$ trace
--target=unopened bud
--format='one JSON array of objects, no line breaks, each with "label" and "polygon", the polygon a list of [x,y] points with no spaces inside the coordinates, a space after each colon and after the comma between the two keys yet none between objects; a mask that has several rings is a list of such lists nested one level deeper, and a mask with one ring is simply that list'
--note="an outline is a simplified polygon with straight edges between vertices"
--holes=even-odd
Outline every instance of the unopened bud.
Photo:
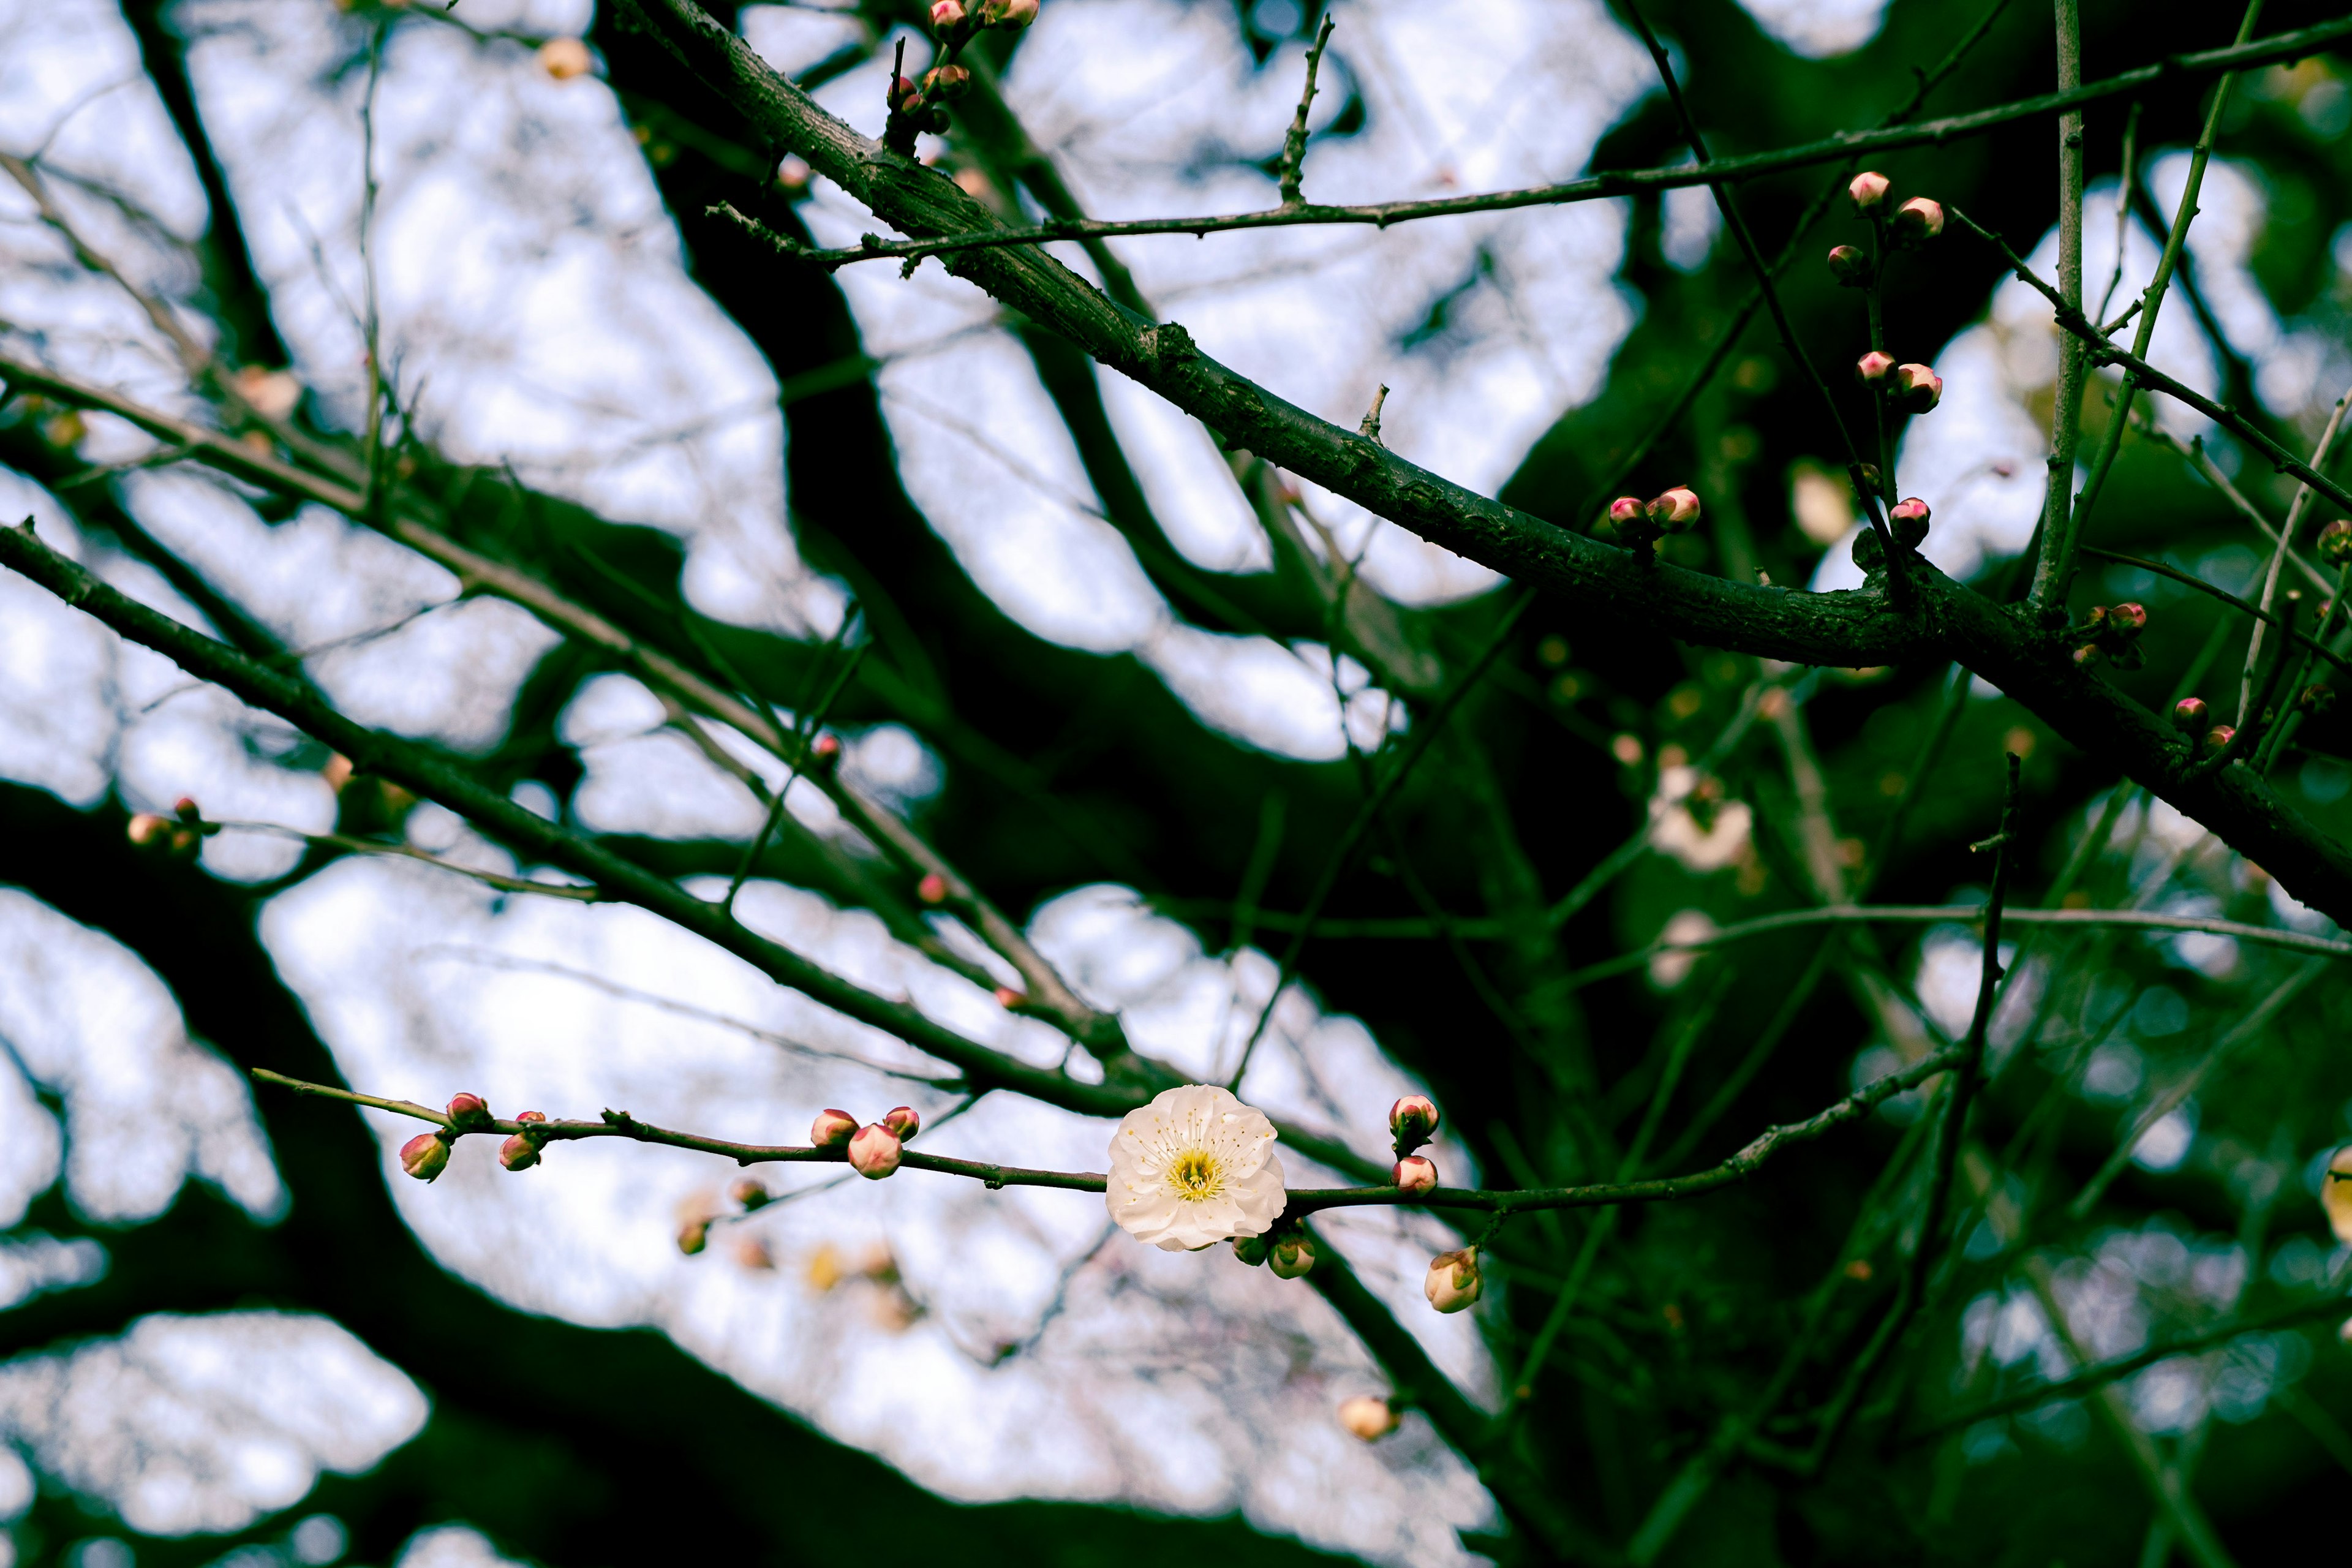
[{"label": "unopened bud", "polygon": [[1039,8],[1038,0],[983,0],[981,9],[981,18],[983,26],[994,27],[1024,28],[1035,20]]},{"label": "unopened bud", "polygon": [[1895,363],[1888,354],[1876,351],[1872,351],[1862,355],[1856,362],[1855,372],[1857,380],[1867,386],[1880,384],[1894,369]]},{"label": "unopened bud", "polygon": [[2216,725],[2206,732],[2203,738],[2203,750],[2208,756],[2218,754],[2234,740],[2234,727],[2230,725]]},{"label": "unopened bud", "polygon": [[1894,398],[1898,405],[1916,414],[1922,414],[1933,410],[1939,403],[1944,382],[1927,364],[1906,363],[1895,368]]},{"label": "unopened bud", "polygon": [[900,1138],[888,1128],[877,1123],[860,1128],[850,1139],[848,1146],[848,1163],[862,1175],[873,1181],[887,1178],[899,1167],[903,1151]]},{"label": "unopened bud", "polygon": [[916,889],[918,898],[925,904],[937,905],[944,902],[948,895],[948,886],[944,878],[937,872],[926,874],[919,882]]},{"label": "unopened bud", "polygon": [[449,1101],[446,1108],[449,1117],[461,1126],[473,1121],[489,1119],[489,1109],[482,1097],[469,1092],[460,1092]]},{"label": "unopened bud", "polygon": [[2127,637],[2137,635],[2145,628],[2148,617],[2144,605],[2135,602],[2127,602],[2108,607],[2105,623],[2112,633]]},{"label": "unopened bud", "polygon": [[1412,1194],[1424,1193],[1435,1189],[1439,1181],[1439,1173],[1433,1161],[1414,1153],[1399,1159],[1392,1168],[1392,1184],[1402,1192]]},{"label": "unopened bud", "polygon": [[935,0],[929,8],[929,21],[934,29],[943,31],[952,28],[963,23],[966,18],[966,11],[961,0]]},{"label": "unopened bud", "polygon": [[709,1218],[693,1218],[683,1223],[677,1234],[677,1244],[681,1253],[690,1257],[701,1253],[707,1247],[710,1222]]},{"label": "unopened bud", "polygon": [[1867,574],[1883,569],[1885,563],[1885,544],[1875,530],[1864,527],[1856,536],[1849,552],[1854,564]]},{"label": "unopened bud", "polygon": [[2352,1145],[2338,1150],[2333,1154],[2322,1180],[2320,1197],[2331,1228],[2341,1244],[2352,1247]]},{"label": "unopened bud", "polygon": [[173,829],[172,820],[156,813],[138,813],[130,817],[126,828],[127,837],[133,846],[143,848],[169,848]]},{"label": "unopened bud", "polygon": [[806,195],[814,172],[805,160],[796,154],[788,154],[779,161],[775,173],[775,180],[779,190],[788,197],[796,198]]},{"label": "unopened bud", "polygon": [[880,1123],[903,1142],[909,1141],[916,1135],[920,1124],[920,1117],[912,1108],[900,1106],[887,1112],[880,1120]]},{"label": "unopened bud", "polygon": [[1431,1261],[1424,1281],[1424,1293],[1431,1305],[1441,1313],[1453,1313],[1465,1310],[1477,1300],[1484,1284],[1477,1265],[1477,1250],[1475,1247],[1440,1254]]},{"label": "unopened bud", "polygon": [[549,1120],[544,1112],[530,1110],[519,1113],[516,1119],[519,1122],[532,1123],[544,1123]]},{"label": "unopened bud", "polygon": [[1612,522],[1621,523],[1646,519],[1646,503],[1637,497],[1625,496],[1618,498],[1611,503],[1607,516]]},{"label": "unopened bud", "polygon": [[1698,521],[1702,514],[1701,500],[1690,488],[1678,486],[1665,491],[1647,504],[1646,513],[1650,521],[1663,531],[1673,534],[1685,531]]},{"label": "unopened bud", "polygon": [[1875,172],[1864,172],[1854,176],[1847,187],[1848,197],[1858,214],[1867,214],[1880,208],[1889,191],[1892,183],[1885,174]]},{"label": "unopened bud", "polygon": [[1410,1140],[1410,1146],[1417,1146],[1433,1136],[1441,1121],[1440,1111],[1429,1096],[1415,1094],[1400,1098],[1392,1103],[1388,1119],[1391,1131],[1401,1142]]},{"label": "unopened bud", "polygon": [[434,1180],[447,1167],[451,1147],[437,1132],[419,1133],[404,1144],[399,1152],[402,1168],[408,1175],[428,1183]]},{"label": "unopened bud", "polygon": [[950,64],[934,68],[922,77],[922,90],[927,102],[943,103],[954,101],[968,93],[971,80],[971,74],[969,68],[962,66]]},{"label": "unopened bud", "polygon": [[921,96],[914,82],[903,77],[894,77],[886,95],[887,106],[895,113],[908,113],[921,106]]},{"label": "unopened bud", "polygon": [[1017,1010],[1026,1000],[1024,993],[1007,986],[997,986],[992,994],[999,1005],[1008,1010]]},{"label": "unopened bud", "polygon": [[1370,1395],[1360,1395],[1342,1402],[1338,1410],[1338,1417],[1344,1429],[1363,1441],[1372,1442],[1396,1429],[1400,1421],[1398,1414],[1386,1399]]},{"label": "unopened bud", "polygon": [[519,1133],[509,1137],[501,1144],[499,1155],[499,1163],[509,1172],[518,1172],[530,1168],[540,1163],[540,1151],[534,1142],[525,1135]]},{"label": "unopened bud", "polygon": [[747,1211],[755,1211],[772,1201],[772,1195],[763,1184],[755,1179],[744,1177],[732,1184],[729,1190],[729,1197]]},{"label": "unopened bud", "polygon": [[2096,644],[2085,644],[2074,649],[2072,658],[2078,668],[2094,668],[2104,661],[2105,655]]},{"label": "unopened bud", "polygon": [[588,74],[593,68],[593,58],[586,44],[577,37],[560,37],[548,39],[537,52],[541,68],[551,78],[559,81],[571,79]]},{"label": "unopened bud", "polygon": [[837,1146],[847,1142],[857,1130],[859,1124],[845,1111],[831,1108],[821,1110],[813,1123],[810,1136],[813,1147],[823,1148]]},{"label": "unopened bud", "polygon": [[2210,725],[2209,705],[2202,700],[2194,696],[2179,700],[2171,710],[2171,721],[2177,731],[2192,737],[2202,736]]},{"label": "unopened bud", "polygon": [[1945,215],[1940,204],[1926,197],[1914,197],[1901,205],[1889,223],[1895,243],[1909,246],[1921,245],[1940,236],[1945,225]]},{"label": "unopened bud", "polygon": [[838,735],[828,732],[818,735],[811,744],[811,752],[820,764],[830,764],[837,762],[842,753],[843,744]]},{"label": "unopened bud", "polygon": [[1888,509],[1888,521],[1894,538],[1915,550],[1927,536],[1932,511],[1927,503],[1917,498],[1907,498]]},{"label": "unopened bud", "polygon": [[2316,551],[2323,562],[2331,566],[2341,567],[2352,560],[2352,521],[2338,519],[2322,528],[2317,535]]},{"label": "unopened bud", "polygon": [[1841,286],[1858,289],[1868,287],[1873,279],[1873,268],[1869,256],[1860,248],[1852,245],[1838,245],[1828,253],[1827,265],[1832,276]]},{"label": "unopened bud", "polygon": [[1244,1263],[1252,1267],[1263,1267],[1267,1261],[1271,1244],[1265,1235],[1255,1236],[1232,1237],[1232,1243],[1235,1257]]},{"label": "unopened bud", "polygon": [[201,824],[204,819],[200,806],[193,797],[182,796],[174,803],[174,813],[183,823],[193,825]]},{"label": "unopened bud", "polygon": [[1310,1238],[1303,1231],[1292,1230],[1274,1242],[1268,1251],[1268,1266],[1277,1277],[1286,1279],[1298,1279],[1309,1273],[1316,1264],[1316,1249]]}]

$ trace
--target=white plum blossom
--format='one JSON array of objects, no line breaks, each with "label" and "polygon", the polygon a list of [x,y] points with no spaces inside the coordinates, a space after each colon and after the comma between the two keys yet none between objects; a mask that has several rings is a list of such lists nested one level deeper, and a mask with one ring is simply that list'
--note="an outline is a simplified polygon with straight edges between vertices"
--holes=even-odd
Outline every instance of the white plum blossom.
[{"label": "white plum blossom", "polygon": [[1167,1250],[1198,1250],[1227,1238],[1265,1235],[1283,1212],[1286,1197],[1281,1165],[1275,1152],[1276,1131],[1265,1116],[1218,1086],[1189,1085],[1166,1090],[1124,1117],[1111,1142],[1106,1199],[1112,1219],[1137,1238]]}]

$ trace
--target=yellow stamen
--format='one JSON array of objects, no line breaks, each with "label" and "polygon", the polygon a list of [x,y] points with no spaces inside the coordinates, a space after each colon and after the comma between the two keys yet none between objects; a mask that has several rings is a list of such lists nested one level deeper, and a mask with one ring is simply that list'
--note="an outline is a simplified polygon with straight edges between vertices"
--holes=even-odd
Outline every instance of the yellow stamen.
[{"label": "yellow stamen", "polygon": [[1203,1201],[1217,1195],[1224,1185],[1222,1165],[1207,1151],[1191,1150],[1179,1154],[1167,1169],[1168,1181],[1179,1198],[1190,1202]]}]

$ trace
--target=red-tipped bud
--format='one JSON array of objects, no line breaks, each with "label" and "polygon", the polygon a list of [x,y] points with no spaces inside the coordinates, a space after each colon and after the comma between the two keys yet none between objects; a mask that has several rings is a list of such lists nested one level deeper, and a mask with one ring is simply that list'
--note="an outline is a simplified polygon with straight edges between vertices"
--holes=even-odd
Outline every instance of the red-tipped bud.
[{"label": "red-tipped bud", "polygon": [[1372,1442],[1396,1429],[1401,1418],[1389,1401],[1377,1396],[1360,1395],[1342,1402],[1338,1410],[1338,1417],[1342,1427],[1355,1436],[1366,1442]]},{"label": "red-tipped bud", "polygon": [[182,796],[174,804],[174,813],[182,822],[192,825],[203,822],[204,818],[198,804],[193,797]]},{"label": "red-tipped bud", "polygon": [[938,873],[928,873],[920,879],[916,889],[919,898],[924,904],[936,905],[944,902],[948,895],[948,886],[944,878]]},{"label": "red-tipped bud", "polygon": [[1316,1247],[1303,1231],[1293,1230],[1284,1235],[1270,1247],[1268,1254],[1268,1266],[1276,1276],[1286,1279],[1298,1279],[1311,1271],[1316,1262]]},{"label": "red-tipped bud", "polygon": [[2193,738],[2201,736],[2210,729],[2210,722],[2209,706],[2203,700],[2193,696],[2183,699],[2175,704],[2171,711],[2171,720],[2176,730]]},{"label": "red-tipped bud", "polygon": [[772,1200],[772,1195],[764,1184],[753,1178],[744,1177],[732,1184],[729,1190],[729,1197],[747,1211],[755,1211]]},{"label": "red-tipped bud", "polygon": [[887,1178],[898,1168],[903,1152],[900,1138],[887,1127],[880,1124],[871,1124],[859,1129],[851,1138],[848,1146],[848,1163],[862,1175],[873,1181]]},{"label": "red-tipped bud", "polygon": [[919,1130],[921,1121],[919,1113],[909,1107],[899,1106],[887,1112],[880,1120],[880,1123],[903,1142],[911,1140]]},{"label": "red-tipped bud", "polygon": [[895,113],[907,113],[921,107],[922,101],[920,93],[915,83],[903,77],[894,77],[887,93],[886,100],[888,108]]},{"label": "red-tipped bud", "polygon": [[530,1110],[519,1113],[516,1119],[519,1122],[530,1123],[545,1123],[549,1119],[544,1112]]},{"label": "red-tipped bud", "polygon": [[2078,668],[2094,668],[2103,662],[2105,657],[2102,649],[2095,644],[2085,644],[2074,649],[2072,658]]},{"label": "red-tipped bud", "polygon": [[811,753],[820,764],[830,764],[838,761],[842,753],[843,744],[839,737],[830,731],[817,736],[811,745]]},{"label": "red-tipped bud", "polygon": [[1608,518],[1613,523],[1622,524],[1626,522],[1645,520],[1647,503],[1638,498],[1626,496],[1614,500],[1609,508]]},{"label": "red-tipped bud", "polygon": [[1861,356],[1856,362],[1855,372],[1857,380],[1867,386],[1882,384],[1895,366],[1890,355],[1877,351],[1872,351]]},{"label": "red-tipped bud", "polygon": [[835,1109],[825,1109],[819,1113],[813,1123],[810,1136],[813,1147],[823,1148],[838,1146],[847,1142],[857,1130],[859,1124],[845,1111]]},{"label": "red-tipped bud", "polygon": [[2341,567],[2352,559],[2352,521],[2338,519],[2322,528],[2317,535],[2316,551],[2323,562],[2331,566]]},{"label": "red-tipped bud", "polygon": [[540,1151],[534,1142],[526,1136],[519,1133],[509,1137],[501,1144],[499,1155],[499,1163],[509,1172],[518,1172],[530,1168],[540,1163]]},{"label": "red-tipped bud", "polygon": [[983,0],[980,13],[982,26],[1017,29],[1027,27],[1035,19],[1039,9],[1039,0]]},{"label": "red-tipped bud", "polygon": [[1393,1102],[1388,1119],[1392,1133],[1401,1138],[1411,1136],[1416,1143],[1428,1141],[1440,1124],[1441,1113],[1432,1100],[1425,1095],[1414,1094],[1401,1098]]},{"label": "red-tipped bud", "polygon": [[946,31],[962,24],[966,18],[966,11],[961,0],[934,0],[929,10],[930,24],[936,30]]},{"label": "red-tipped bud", "polygon": [[971,80],[971,73],[968,68],[951,64],[935,68],[926,73],[921,81],[923,95],[927,102],[944,103],[954,101],[968,93]]},{"label": "red-tipped bud", "polygon": [[1652,524],[1666,533],[1677,533],[1687,531],[1698,521],[1702,514],[1701,500],[1690,488],[1678,486],[1668,489],[1648,503],[1646,513]]},{"label": "red-tipped bud", "polygon": [[173,826],[171,819],[155,813],[138,813],[130,817],[126,829],[127,837],[133,846],[142,848],[167,848],[171,847]]},{"label": "red-tipped bud", "polygon": [[2230,744],[2234,738],[2234,727],[2228,725],[2217,725],[2206,731],[2203,740],[2203,749],[2208,756],[2217,754]]},{"label": "red-tipped bud", "polygon": [[1402,1192],[1418,1194],[1433,1190],[1438,1185],[1439,1174],[1433,1162],[1422,1155],[1412,1154],[1399,1159],[1392,1168],[1392,1184]]},{"label": "red-tipped bud", "polygon": [[1867,214],[1876,210],[1883,205],[1891,186],[1888,177],[1877,172],[1864,172],[1854,176],[1846,189],[1850,199],[1857,214]]},{"label": "red-tipped bud", "polygon": [[414,1137],[401,1147],[400,1159],[403,1169],[410,1176],[428,1183],[436,1179],[447,1166],[451,1147],[438,1133],[426,1132]]},{"label": "red-tipped bud", "polygon": [[1903,204],[1889,222],[1896,243],[1913,246],[1921,245],[1939,236],[1945,226],[1945,215],[1940,204],[1926,197],[1915,197]]},{"label": "red-tipped bud", "polygon": [[480,1096],[468,1092],[460,1092],[447,1103],[447,1115],[460,1126],[477,1121],[489,1119],[489,1110],[486,1101]]},{"label": "red-tipped bud", "polygon": [[1827,265],[1832,276],[1841,286],[1858,289],[1868,287],[1873,279],[1873,268],[1869,256],[1860,248],[1852,245],[1838,245],[1828,253]]},{"label": "red-tipped bud", "polygon": [[1894,535],[1900,542],[1916,549],[1927,538],[1932,512],[1927,503],[1917,498],[1907,498],[1888,509],[1888,521]]},{"label": "red-tipped bud", "polygon": [[1007,986],[997,986],[994,991],[993,995],[999,1005],[1008,1010],[1017,1010],[1026,1000],[1024,993]]},{"label": "red-tipped bud", "polygon": [[2106,624],[2111,632],[2127,637],[2138,634],[2147,626],[2147,615],[2144,606],[2135,602],[2127,602],[2107,608]]},{"label": "red-tipped bud", "polygon": [[1944,382],[1929,366],[1918,363],[1905,363],[1895,368],[1894,399],[1900,405],[1915,413],[1923,414],[1935,408],[1939,402]]},{"label": "red-tipped bud", "polygon": [[1424,1293],[1431,1305],[1441,1313],[1453,1313],[1465,1310],[1476,1301],[1484,1286],[1477,1264],[1477,1250],[1475,1247],[1440,1254],[1431,1261],[1424,1281]]}]

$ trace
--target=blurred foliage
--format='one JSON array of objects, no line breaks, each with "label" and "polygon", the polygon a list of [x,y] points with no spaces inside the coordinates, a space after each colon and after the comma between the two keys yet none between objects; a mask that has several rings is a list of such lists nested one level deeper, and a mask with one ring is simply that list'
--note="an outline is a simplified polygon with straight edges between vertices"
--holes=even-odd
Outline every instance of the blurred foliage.
[{"label": "blurred foliage", "polygon": [[[2172,942],[2017,931],[2020,1018],[1963,1157],[1954,1255],[1819,1476],[1800,1465],[1917,1247],[1918,1104],[1785,1156],[1755,1183],[1689,1204],[1517,1221],[1497,1243],[1494,1354],[1516,1369],[1589,1237],[1596,1261],[1512,1438],[1580,1519],[1623,1542],[1736,1415],[1764,1419],[1726,1455],[1661,1563],[2155,1563],[2147,1489],[2113,1435],[2075,1402],[1942,1428],[2040,1374],[1989,1348],[1985,1314],[2100,1258],[2232,1258],[2244,1289],[2222,1300],[2191,1269],[2116,1265],[2157,1341],[2311,1300],[2323,1287],[2310,1163],[2345,1134],[2352,985],[2328,971],[2199,1084],[2195,1142],[2165,1171],[2127,1165],[2084,1215],[2069,1211],[2151,1093],[2184,1074],[2305,961],[2251,945],[2194,963]],[[1314,941],[1301,967],[1328,1008],[1354,1014],[1434,1092],[1497,1183],[1606,1177],[1685,1031],[1699,1031],[1660,1142],[1693,1168],[1842,1094],[1871,1052],[1916,1055],[1931,1037],[1910,993],[1965,928],[1797,929],[1727,949],[1666,989],[1643,970],[1584,974],[1694,909],[1724,924],[1823,901],[1822,868],[1887,903],[1939,903],[1982,888],[2005,748],[2027,758],[2021,905],[2162,906],[2270,923],[2265,875],[2114,795],[2119,781],[2007,701],[1935,668],[1791,675],[1538,600],[1335,893],[1339,918],[1461,914],[1509,927],[1500,941]],[[602,1333],[506,1310],[436,1269],[394,1215],[372,1141],[342,1110],[269,1097],[260,1106],[294,1205],[265,1227],[195,1186],[152,1226],[96,1228],[52,1193],[28,1223],[109,1247],[105,1280],[0,1311],[0,1354],[117,1331],[142,1313],[265,1303],[331,1314],[427,1388],[436,1412],[424,1435],[364,1478],[329,1479],[300,1507],[344,1518],[360,1557],[386,1555],[419,1524],[461,1517],[546,1563],[830,1558],[841,1541],[810,1521],[887,1521],[890,1552],[1058,1563],[1301,1561],[1303,1549],[1244,1527],[1069,1505],[953,1506],[801,1426],[650,1332]],[[1082,655],[1034,638],[980,594],[903,491],[840,291],[705,214],[721,197],[796,230],[749,132],[604,7],[593,32],[702,284],[788,386],[793,519],[805,555],[855,593],[875,647],[835,716],[907,723],[948,763],[923,831],[1008,910],[1090,879],[1126,880],[1226,943],[1235,890],[1262,853],[1264,909],[1299,908],[1365,788],[1356,763],[1285,763],[1208,730],[1134,658]],[[172,986],[193,1027],[247,1066],[331,1079],[334,1068],[254,937],[255,889],[131,854],[117,807],[84,814],[0,788],[6,879],[135,948]],[[1272,521],[1276,572],[1228,579],[1185,563],[1160,534],[1069,349],[1028,340],[1109,513],[1172,603],[1202,626],[1342,642],[1400,691],[1425,699],[1493,635],[1507,595],[1434,610],[1329,605],[1330,577]],[[412,483],[446,506],[468,544],[528,568],[652,642],[785,708],[803,703],[817,648],[707,619],[684,603],[677,542],[416,451]],[[1626,488],[1698,481],[1712,526],[1675,543],[1684,564],[1806,581],[1821,552],[1790,518],[1791,466],[1829,457],[1821,413],[1760,321]],[[1722,154],[1782,146],[1874,121],[1978,13],[1975,5],[1900,0],[1865,48],[1825,62],[1792,57],[1727,0],[1663,0],[1654,7]],[[2240,1561],[2275,1561],[2344,1494],[2352,1366],[2324,1323],[2272,1348],[2270,1397],[2158,1435]],[[2266,205],[2252,270],[2288,326],[2344,342],[2352,151],[2342,111],[2352,65],[2329,56],[2250,80],[2224,128],[2223,154],[2259,172]],[[1658,203],[1635,201],[1622,281],[1641,310],[1597,396],[1562,416],[1504,493],[1565,524],[1668,406],[1750,285],[1728,242],[1687,273],[1661,256]],[[1559,923],[1545,912],[1644,822],[1663,770],[1707,755],[1764,681],[1778,697],[1709,765],[1720,799],[1754,807],[1751,850],[1705,874],[1650,855]],[[2167,447],[2129,438],[2092,541],[2222,576],[2249,531]],[[1890,159],[1886,170],[2025,243],[2054,221],[2051,124],[2034,121]],[[2127,568],[2086,574],[2083,602],[2136,595],[2150,608],[2147,666],[2115,679],[2159,704],[2200,665],[2210,696],[2239,666],[2244,631],[2216,601]],[[567,645],[548,655],[481,772],[570,792],[581,776],[552,721],[596,658]],[[1929,105],[1937,113],[2042,91],[2051,80],[2048,7],[2018,0]],[[1992,254],[1951,239],[1889,291],[1906,342],[1938,344],[1977,318],[2001,272]],[[2214,13],[2088,0],[2086,75],[2221,41]],[[205,300],[242,360],[283,360],[233,220],[199,246]],[[100,483],[60,491],[85,527],[152,561],[252,652],[284,650],[150,540]],[[1786,300],[1817,360],[1839,365],[1863,343],[1860,312],[1805,256],[1826,242],[1801,236]],[[224,219],[235,217],[204,142],[167,7],[130,4],[148,64]],[[2324,826],[2352,835],[2344,717],[2312,721],[2281,771]],[[908,889],[851,877],[787,834],[762,868],[848,902],[905,907]],[[1678,131],[1654,94],[1603,140],[1596,167],[1678,161]],[[48,1492],[14,1537],[31,1563],[115,1526]],[[1757,181],[1740,198],[1774,252],[1825,171]],[[1054,199],[1011,131],[975,108],[956,150]],[[28,417],[0,423],[0,461],[53,486],[77,467]],[[2184,146],[2202,102],[2193,83],[2148,95],[2140,145]],[[667,873],[731,869],[739,844],[620,842]],[[204,1563],[233,1541],[139,1541],[140,1563]],[[2119,113],[2097,112],[2087,146],[2093,181],[2118,166]],[[1238,7],[1253,48],[1274,61],[1269,6]],[[2271,410],[2281,438],[2308,447],[2314,410]],[[2270,6],[2265,32],[2318,20],[2315,1]],[[2248,465],[2239,481],[2276,512],[2287,492]],[[1819,769],[1826,815],[1810,817],[1802,773]]]}]

